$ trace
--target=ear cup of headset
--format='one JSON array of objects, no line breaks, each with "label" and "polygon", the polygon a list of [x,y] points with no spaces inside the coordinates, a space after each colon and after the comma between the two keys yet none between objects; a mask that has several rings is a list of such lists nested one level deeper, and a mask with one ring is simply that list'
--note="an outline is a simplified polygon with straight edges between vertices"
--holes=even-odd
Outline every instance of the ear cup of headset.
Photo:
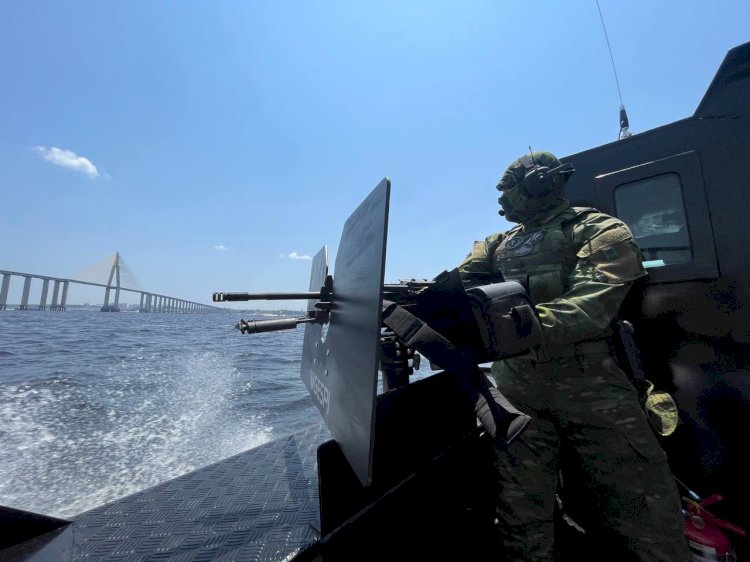
[{"label": "ear cup of headset", "polygon": [[527,172],[524,177],[524,184],[529,195],[533,197],[541,197],[546,195],[553,189],[555,178],[561,175],[564,182],[567,181],[568,177],[574,173],[574,169],[571,163],[567,164],[563,164],[555,168],[551,169],[549,167],[536,165]]},{"label": "ear cup of headset", "polygon": [[533,197],[540,197],[549,193],[553,186],[554,179],[556,174],[550,172],[550,168],[543,166],[536,166],[525,174],[524,179],[526,189],[529,195]]}]

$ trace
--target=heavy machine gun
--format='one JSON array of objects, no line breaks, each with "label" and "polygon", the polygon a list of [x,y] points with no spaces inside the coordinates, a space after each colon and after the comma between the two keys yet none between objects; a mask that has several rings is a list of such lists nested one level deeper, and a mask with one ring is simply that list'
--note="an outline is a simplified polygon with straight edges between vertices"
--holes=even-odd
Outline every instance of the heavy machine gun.
[{"label": "heavy machine gun", "polygon": [[[286,292],[272,293],[214,293],[213,302],[230,302],[264,300],[315,300],[314,307],[307,311],[306,316],[269,320],[249,320],[241,319],[234,327],[244,334],[253,334],[265,332],[293,329],[302,324],[312,323],[323,325],[329,323],[333,294],[333,278],[328,274],[319,292],[310,292],[290,293]],[[420,355],[400,340],[392,330],[384,328],[380,336],[381,353],[380,358],[380,369],[383,374],[383,386],[386,391],[408,384],[408,378],[420,365]],[[397,284],[383,285],[383,301],[395,302],[407,309],[414,309],[417,305],[420,295],[427,289],[435,285],[434,281],[412,279],[408,281],[401,281]]]},{"label": "heavy machine gun", "polygon": [[[214,303],[259,300],[307,300],[306,314],[302,317],[258,321],[241,319],[237,326],[242,333],[257,333],[294,328],[302,323],[305,328],[300,374],[334,439],[334,445],[318,449],[319,472],[329,476],[340,469],[321,470],[321,465],[349,466],[359,484],[334,495],[353,494],[355,489],[386,489],[425,462],[436,457],[477,428],[477,418],[500,445],[509,442],[525,428],[530,418],[513,407],[488,380],[479,367],[481,363],[524,352],[541,341],[541,329],[523,287],[519,283],[464,277],[456,270],[442,273],[433,280],[412,280],[390,285],[383,283],[390,184],[385,178],[345,222],[336,258],[335,275],[329,275],[326,246],[313,259],[308,292],[292,293],[214,293]],[[425,357],[442,372],[410,383],[417,356]],[[321,486],[337,486],[342,475],[334,479],[321,476]],[[378,371],[383,371],[383,393],[378,393]],[[324,520],[341,522],[338,516],[323,516]],[[360,503],[350,506],[348,513],[361,507]]]},{"label": "heavy machine gun", "polygon": [[[422,322],[428,330],[435,330],[438,347],[455,346],[457,352],[465,355],[477,364],[504,358],[524,352],[541,341],[541,332],[523,286],[515,282],[505,282],[498,275],[480,274],[462,274],[455,270],[443,272],[433,280],[420,279],[402,280],[397,284],[384,284],[382,292],[384,318],[380,341],[381,351],[380,364],[385,392],[408,384],[408,377],[419,367],[420,355],[414,351],[423,345],[419,338],[410,345],[404,338],[410,338],[404,328],[390,325],[389,319],[397,310],[403,321]],[[319,292],[281,293],[214,293],[213,302],[230,302],[260,300],[315,300],[313,307],[303,317],[256,321],[241,319],[234,327],[244,334],[251,334],[295,328],[301,324],[311,323],[324,325],[329,322],[334,298],[333,277],[328,274]],[[444,368],[438,358],[450,353],[433,347],[430,351],[424,351],[435,369]]]}]

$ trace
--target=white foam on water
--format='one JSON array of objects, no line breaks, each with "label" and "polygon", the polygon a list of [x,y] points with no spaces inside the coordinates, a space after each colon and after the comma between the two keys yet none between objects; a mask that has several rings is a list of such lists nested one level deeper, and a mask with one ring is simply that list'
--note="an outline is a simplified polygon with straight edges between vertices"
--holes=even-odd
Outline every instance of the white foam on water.
[{"label": "white foam on water", "polygon": [[64,377],[41,384],[0,385],[0,503],[59,517],[68,517],[191,471],[269,441],[273,430],[265,424],[262,416],[249,413],[237,407],[235,398],[249,383],[220,352],[174,352],[124,358],[108,368],[98,381],[81,384]]}]

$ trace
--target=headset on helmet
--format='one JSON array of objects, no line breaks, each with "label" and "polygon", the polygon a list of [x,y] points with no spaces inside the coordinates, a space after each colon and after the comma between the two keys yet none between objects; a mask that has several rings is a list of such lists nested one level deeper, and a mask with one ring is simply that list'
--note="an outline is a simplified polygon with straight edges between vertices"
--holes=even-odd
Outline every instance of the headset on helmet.
[{"label": "headset on helmet", "polygon": [[555,178],[561,176],[566,181],[575,171],[571,163],[562,164],[552,168],[538,164],[534,159],[532,155],[525,155],[517,160],[522,165],[525,170],[524,175],[524,183],[529,196],[536,197],[544,196],[552,190]]}]

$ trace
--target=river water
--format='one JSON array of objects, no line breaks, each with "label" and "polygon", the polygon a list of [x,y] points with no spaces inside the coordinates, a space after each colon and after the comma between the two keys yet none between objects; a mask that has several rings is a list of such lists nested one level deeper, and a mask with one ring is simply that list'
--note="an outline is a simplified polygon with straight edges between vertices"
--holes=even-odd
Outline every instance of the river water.
[{"label": "river water", "polygon": [[66,518],[322,421],[299,375],[303,329],[246,336],[233,329],[241,313],[177,314],[102,313],[83,310],[59,312],[0,310],[0,504]]}]

